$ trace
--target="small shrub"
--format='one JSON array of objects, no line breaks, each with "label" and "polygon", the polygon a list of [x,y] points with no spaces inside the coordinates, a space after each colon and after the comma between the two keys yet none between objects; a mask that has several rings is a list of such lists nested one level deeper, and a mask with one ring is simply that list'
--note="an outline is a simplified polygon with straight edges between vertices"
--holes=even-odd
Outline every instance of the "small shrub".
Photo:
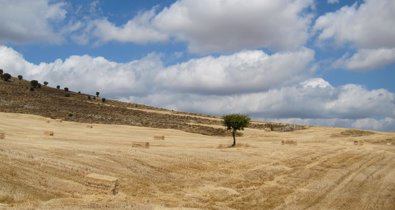
[{"label": "small shrub", "polygon": [[89,99],[87,100],[91,100],[91,96],[86,97]]},{"label": "small shrub", "polygon": [[23,76],[21,75],[19,75],[17,76],[19,80],[22,80],[23,78]]},{"label": "small shrub", "polygon": [[37,88],[39,84],[37,80],[31,80],[30,83],[31,87],[36,88]]},{"label": "small shrub", "polygon": [[73,117],[73,113],[68,113],[68,117]]},{"label": "small shrub", "polygon": [[93,100],[96,100],[96,98],[97,97],[93,96]]},{"label": "small shrub", "polygon": [[64,91],[68,92],[70,90],[66,87],[65,86]]},{"label": "small shrub", "polygon": [[70,97],[70,95],[71,94],[67,93],[66,92],[65,97]]},{"label": "small shrub", "polygon": [[81,94],[81,91],[78,91],[78,94]]},{"label": "small shrub", "polygon": [[37,86],[37,88],[41,88],[43,86],[39,83]]},{"label": "small shrub", "polygon": [[32,87],[31,86],[30,91],[34,91],[34,88]]},{"label": "small shrub", "polygon": [[2,79],[5,81],[9,81],[12,77],[9,73],[5,73],[3,74],[2,75]]},{"label": "small shrub", "polygon": [[4,72],[3,69],[0,69],[0,74],[1,76]]},{"label": "small shrub", "polygon": [[106,100],[105,98],[102,98],[102,99],[103,104]]}]

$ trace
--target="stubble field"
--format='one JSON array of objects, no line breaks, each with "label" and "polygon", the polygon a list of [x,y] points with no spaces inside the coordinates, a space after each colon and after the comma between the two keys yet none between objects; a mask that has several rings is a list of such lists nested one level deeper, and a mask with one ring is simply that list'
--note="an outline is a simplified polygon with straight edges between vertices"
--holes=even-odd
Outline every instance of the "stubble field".
[{"label": "stubble field", "polygon": [[[105,125],[70,122],[30,115],[6,113],[0,113],[0,133],[5,134],[0,140],[0,208],[31,209],[85,209],[89,208],[130,209],[316,209],[395,209],[395,133],[378,133],[369,135],[365,133],[355,137],[353,133],[343,133],[347,129],[315,127],[291,132],[273,132],[255,129],[246,129],[243,136],[238,138],[238,147],[228,148],[232,141],[231,137],[208,136],[183,132],[178,130],[149,128],[117,125]],[[119,184],[117,192],[91,185],[88,175],[92,173],[116,178]],[[149,142],[149,148],[145,148],[138,142]],[[157,138],[153,136],[164,136],[164,140]]]}]

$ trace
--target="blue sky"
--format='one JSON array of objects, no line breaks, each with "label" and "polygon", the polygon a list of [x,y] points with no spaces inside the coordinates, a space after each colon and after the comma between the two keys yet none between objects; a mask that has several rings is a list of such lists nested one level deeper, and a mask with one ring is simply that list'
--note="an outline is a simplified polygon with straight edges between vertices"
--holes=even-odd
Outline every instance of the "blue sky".
[{"label": "blue sky", "polygon": [[391,0],[280,0],[276,1],[264,0],[146,0],[142,1],[78,0],[63,1],[51,0],[0,0],[0,60],[0,68],[14,75],[22,74],[25,78],[49,81],[50,85],[67,86],[73,90],[91,93],[99,91],[106,97],[126,101],[141,103],[178,110],[220,115],[233,112],[249,114],[254,118],[289,122],[391,131],[395,131],[395,43],[395,2]]}]

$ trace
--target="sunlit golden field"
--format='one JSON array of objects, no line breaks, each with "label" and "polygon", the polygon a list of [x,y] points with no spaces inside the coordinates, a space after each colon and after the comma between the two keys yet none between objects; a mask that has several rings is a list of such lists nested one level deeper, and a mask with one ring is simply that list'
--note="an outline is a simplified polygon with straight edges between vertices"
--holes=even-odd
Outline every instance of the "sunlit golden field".
[{"label": "sunlit golden field", "polygon": [[[161,129],[115,125],[104,125],[70,122],[30,115],[6,113],[0,113],[0,133],[4,134],[0,141],[0,208],[29,209],[33,208],[48,209],[124,208],[139,209],[186,209],[190,208],[197,209],[395,209],[395,133],[363,133],[343,132],[347,129],[316,127],[290,132],[276,132],[254,129],[246,129],[243,136],[237,139],[238,147],[228,148],[232,141],[231,137],[208,136],[169,129]],[[118,180],[117,191],[113,191],[111,183],[107,186],[90,184],[94,181],[88,175],[93,174]],[[162,140],[153,136],[165,136]],[[149,148],[145,147],[145,142],[149,142]]]}]

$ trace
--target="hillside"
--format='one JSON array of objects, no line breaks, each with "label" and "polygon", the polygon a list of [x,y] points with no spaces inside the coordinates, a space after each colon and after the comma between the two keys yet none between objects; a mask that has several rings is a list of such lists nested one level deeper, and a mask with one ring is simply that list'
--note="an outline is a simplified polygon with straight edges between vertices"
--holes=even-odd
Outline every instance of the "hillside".
[{"label": "hillside", "polygon": [[[51,118],[77,122],[111,124],[129,125],[146,127],[176,129],[188,132],[209,135],[227,135],[227,133],[221,126],[221,120],[217,117],[201,115],[190,113],[177,112],[138,104],[126,103],[107,99],[104,103],[101,98],[96,98],[92,95],[75,92],[71,90],[67,92],[63,88],[58,89],[47,86],[42,86],[31,91],[30,81],[16,79],[11,77],[10,81],[6,81],[0,80],[0,112],[22,113],[27,114],[33,114]],[[285,131],[304,128],[301,126],[276,123],[271,123],[255,122],[250,126],[262,129],[269,128],[280,131]],[[69,97],[65,96],[69,93]]]}]

